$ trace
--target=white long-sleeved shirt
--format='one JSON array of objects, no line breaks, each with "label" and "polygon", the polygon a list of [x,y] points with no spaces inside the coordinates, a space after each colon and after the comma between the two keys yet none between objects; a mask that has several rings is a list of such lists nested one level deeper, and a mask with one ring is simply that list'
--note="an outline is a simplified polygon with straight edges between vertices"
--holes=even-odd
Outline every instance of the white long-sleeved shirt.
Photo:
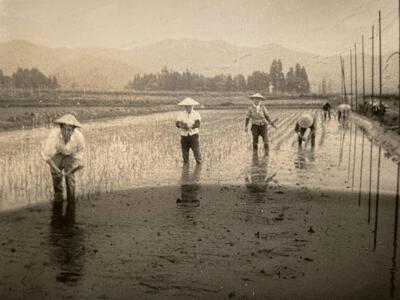
[{"label": "white long-sleeved shirt", "polygon": [[199,133],[199,128],[195,128],[193,129],[191,128],[197,120],[201,121],[201,117],[199,113],[193,109],[192,110],[189,114],[187,111],[182,111],[178,114],[177,121],[182,122],[188,125],[189,129],[185,129],[181,128],[181,135],[184,136],[191,136]]},{"label": "white long-sleeved shirt", "polygon": [[60,128],[56,127],[51,130],[43,146],[42,151],[42,155],[43,159],[47,161],[50,158],[59,153],[72,156],[76,159],[82,161],[83,156],[83,152],[85,145],[85,140],[83,135],[78,128],[75,128],[68,143],[65,144]]}]

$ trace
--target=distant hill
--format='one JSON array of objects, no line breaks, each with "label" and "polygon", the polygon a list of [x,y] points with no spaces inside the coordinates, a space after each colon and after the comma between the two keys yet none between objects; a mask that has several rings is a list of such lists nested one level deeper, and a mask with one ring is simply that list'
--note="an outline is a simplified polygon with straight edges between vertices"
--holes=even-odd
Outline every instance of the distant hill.
[{"label": "distant hill", "polygon": [[[82,87],[104,89],[120,89],[138,73],[159,72],[164,65],[173,70],[180,71],[188,70],[210,76],[221,73],[234,75],[240,73],[247,75],[256,70],[269,71],[272,60],[278,58],[282,61],[285,73],[298,62],[306,67],[310,82],[312,91],[317,92],[323,76],[331,81],[332,89],[338,90],[340,86],[339,56],[333,56],[326,57],[307,53],[299,52],[273,44],[256,47],[240,47],[221,41],[202,41],[190,39],[171,40],[171,39],[127,50],[105,48],[49,48],[40,46],[21,40],[16,40],[0,43],[0,67],[7,75],[13,72],[19,67],[36,67],[48,75],[56,75],[61,85],[65,87]],[[388,92],[397,90],[397,60],[392,58],[384,73],[384,91]],[[367,91],[370,86],[370,56],[366,56]],[[378,62],[376,58],[376,84],[378,81]],[[361,72],[358,72],[359,87],[361,91]],[[347,72],[349,70],[349,59],[345,56]],[[361,71],[361,57],[359,54],[358,65]],[[388,56],[383,57],[384,66]]]}]

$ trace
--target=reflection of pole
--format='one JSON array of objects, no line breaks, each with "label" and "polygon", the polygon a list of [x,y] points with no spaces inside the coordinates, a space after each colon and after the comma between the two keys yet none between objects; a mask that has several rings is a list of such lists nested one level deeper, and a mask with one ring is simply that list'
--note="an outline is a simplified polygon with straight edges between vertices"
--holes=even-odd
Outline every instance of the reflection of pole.
[{"label": "reflection of pole", "polygon": [[353,109],[353,70],[352,53],[352,49],[350,49],[350,101],[351,109]]},{"label": "reflection of pole", "polygon": [[398,163],[397,166],[397,180],[396,197],[395,216],[394,225],[394,229],[393,250],[392,262],[391,275],[391,297],[394,297],[395,291],[395,285],[396,265],[396,258],[397,246],[398,226],[398,222],[399,202],[399,189],[400,169],[400,163]]},{"label": "reflection of pole", "polygon": [[353,159],[353,165],[352,182],[352,192],[354,189],[355,171],[356,163],[356,157],[357,141],[357,137],[358,129],[356,125],[355,124],[354,138],[354,142]]},{"label": "reflection of pole", "polygon": [[382,107],[382,43],[381,38],[382,34],[381,33],[381,11],[379,11],[379,108],[380,106],[379,113],[379,119],[381,123],[383,120],[383,110],[381,109]]},{"label": "reflection of pole", "polygon": [[380,177],[381,159],[381,146],[379,146],[378,162],[377,179],[376,201],[375,210],[375,218],[374,237],[374,251],[376,250],[377,238],[378,223],[379,205],[379,199]]},{"label": "reflection of pole", "polygon": [[350,140],[349,147],[348,163],[348,181],[350,178],[350,166],[351,156],[351,152],[352,136],[352,132],[353,124],[351,124],[350,129],[350,137],[349,142]]},{"label": "reflection of pole", "polygon": [[372,160],[373,146],[372,139],[371,137],[370,144],[370,156],[369,163],[370,161],[369,176],[369,187],[368,204],[368,224],[370,224],[371,208],[372,191],[371,186],[372,188]]},{"label": "reflection of pole", "polygon": [[355,75],[355,106],[356,112],[358,109],[358,94],[357,77],[357,48],[355,43],[354,45],[354,68],[355,72],[354,77]]},{"label": "reflection of pole", "polygon": [[359,192],[358,204],[360,207],[361,202],[362,186],[362,181],[363,169],[364,151],[364,146],[365,134],[363,130],[362,141],[362,145],[361,158],[360,175]]},{"label": "reflection of pole", "polygon": [[372,27],[372,56],[371,77],[371,95],[372,105],[374,105],[374,24]]},{"label": "reflection of pole", "polygon": [[365,65],[364,48],[364,35],[362,35],[362,82],[363,100],[363,108],[365,114]]}]

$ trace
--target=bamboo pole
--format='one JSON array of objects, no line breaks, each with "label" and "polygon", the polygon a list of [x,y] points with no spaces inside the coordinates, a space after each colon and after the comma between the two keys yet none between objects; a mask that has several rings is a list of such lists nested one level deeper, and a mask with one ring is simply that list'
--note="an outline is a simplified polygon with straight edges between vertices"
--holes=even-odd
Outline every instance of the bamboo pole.
[{"label": "bamboo pole", "polygon": [[357,74],[357,47],[355,42],[354,47],[354,72],[355,94],[355,108],[357,112],[358,110],[358,97]]},{"label": "bamboo pole", "polygon": [[364,35],[362,35],[362,83],[363,101],[363,109],[365,113],[366,100],[365,97],[365,63],[364,46]]}]

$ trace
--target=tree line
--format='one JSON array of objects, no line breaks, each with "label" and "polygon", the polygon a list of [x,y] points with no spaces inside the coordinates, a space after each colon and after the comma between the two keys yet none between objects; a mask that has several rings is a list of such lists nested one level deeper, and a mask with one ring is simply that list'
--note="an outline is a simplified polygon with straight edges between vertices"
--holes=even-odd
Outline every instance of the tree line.
[{"label": "tree line", "polygon": [[0,68],[0,88],[10,88],[33,89],[51,89],[58,88],[59,86],[56,76],[46,76],[40,71],[36,68],[28,69],[19,68],[10,76],[5,76],[3,72]]},{"label": "tree line", "polygon": [[201,74],[193,73],[188,70],[184,72],[170,71],[167,67],[163,67],[160,73],[138,74],[126,86],[127,89],[141,90],[157,90],[180,91],[186,90],[203,91],[258,91],[266,93],[289,93],[306,94],[310,92],[310,86],[307,73],[305,67],[297,63],[294,68],[290,68],[285,76],[283,72],[282,62],[279,59],[272,62],[269,73],[261,71],[255,71],[246,77],[240,73],[234,76],[222,74],[216,75],[212,77],[207,77]]}]

